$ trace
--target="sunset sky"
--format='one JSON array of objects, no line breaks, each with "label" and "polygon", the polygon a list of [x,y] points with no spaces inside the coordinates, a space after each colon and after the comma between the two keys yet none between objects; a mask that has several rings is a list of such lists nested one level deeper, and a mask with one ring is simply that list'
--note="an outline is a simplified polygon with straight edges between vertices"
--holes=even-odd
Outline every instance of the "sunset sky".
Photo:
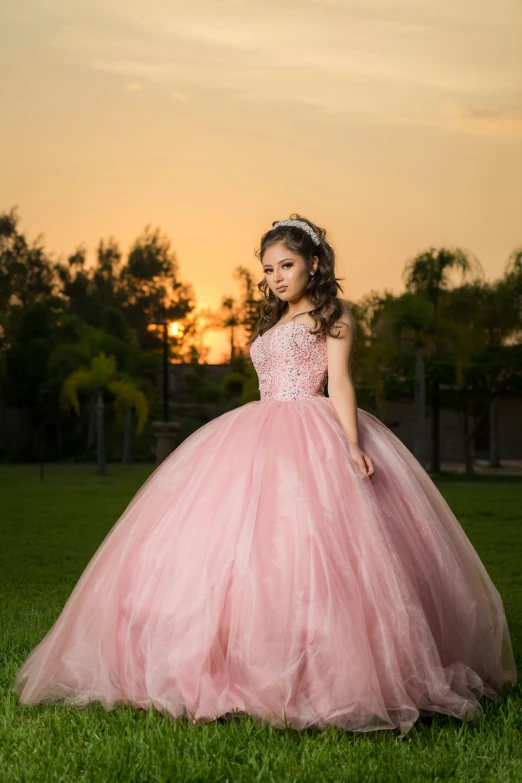
[{"label": "sunset sky", "polygon": [[[355,299],[372,289],[401,291],[404,261],[430,246],[457,245],[475,253],[489,278],[500,275],[511,251],[522,243],[522,6],[519,0],[400,0],[389,2],[374,0],[190,0],[189,4],[166,0],[3,0],[0,7],[1,119],[2,151],[0,210],[18,206],[22,229],[32,239],[42,231],[47,248],[64,257],[83,243],[92,255],[99,239],[115,236],[124,252],[148,223],[170,236],[184,280],[194,285],[198,308],[217,308],[223,296],[238,293],[232,270],[241,263],[260,276],[260,265],[252,253],[272,221],[298,211],[329,230],[338,258],[338,273],[346,298]],[[214,336],[210,361],[219,361],[226,346],[226,336]]]}]

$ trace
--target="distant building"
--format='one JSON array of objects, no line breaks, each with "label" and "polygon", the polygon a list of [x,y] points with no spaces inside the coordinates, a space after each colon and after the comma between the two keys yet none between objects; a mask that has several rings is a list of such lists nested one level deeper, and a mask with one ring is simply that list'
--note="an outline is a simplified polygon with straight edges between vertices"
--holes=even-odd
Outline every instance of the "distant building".
[{"label": "distant building", "polygon": [[[522,395],[510,394],[499,395],[499,442],[501,459],[510,460],[522,459]],[[440,409],[440,438],[441,460],[448,462],[464,460],[463,437],[463,426],[460,413],[452,410]],[[392,430],[409,449],[413,451],[413,430],[414,422],[413,401],[386,401],[379,417],[388,428]],[[487,416],[475,435],[473,446],[474,458],[487,459],[489,455],[489,421]],[[429,409],[429,404],[427,408],[426,440],[426,455],[430,454],[431,447]],[[475,422],[470,418],[469,426],[472,430]]]}]

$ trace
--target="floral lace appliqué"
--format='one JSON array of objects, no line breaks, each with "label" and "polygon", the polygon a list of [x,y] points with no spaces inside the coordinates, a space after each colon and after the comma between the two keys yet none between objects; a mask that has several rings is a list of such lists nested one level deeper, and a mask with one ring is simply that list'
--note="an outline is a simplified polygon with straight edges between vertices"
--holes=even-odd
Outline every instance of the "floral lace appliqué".
[{"label": "floral lace appliqu\u00e9", "polygon": [[297,398],[323,395],[327,376],[327,348],[325,334],[314,334],[309,330],[314,329],[313,325],[296,322],[289,322],[276,327],[253,341],[250,348],[250,355],[259,379],[260,399],[292,400]]}]

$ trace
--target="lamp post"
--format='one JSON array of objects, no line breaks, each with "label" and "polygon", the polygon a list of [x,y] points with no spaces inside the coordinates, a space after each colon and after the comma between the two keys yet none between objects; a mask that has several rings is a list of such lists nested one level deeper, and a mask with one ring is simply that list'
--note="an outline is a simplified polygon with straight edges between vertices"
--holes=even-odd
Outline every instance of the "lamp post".
[{"label": "lamp post", "polygon": [[169,384],[168,361],[168,342],[167,338],[168,334],[168,324],[165,320],[163,324],[163,422],[169,422],[169,407],[168,403],[169,393]]},{"label": "lamp post", "polygon": [[169,372],[168,349],[168,341],[169,321],[164,318],[157,317],[149,321],[149,325],[159,326],[163,327],[163,374],[163,421],[159,422],[153,422],[152,426],[156,436],[156,460],[157,464],[161,463],[175,448],[175,432],[180,426],[179,422],[169,422]]},{"label": "lamp post", "polygon": [[163,327],[163,422],[169,422],[169,407],[168,403],[169,393],[168,352],[168,332],[169,324],[168,320],[161,318],[156,318],[148,322],[150,325],[161,326]]}]

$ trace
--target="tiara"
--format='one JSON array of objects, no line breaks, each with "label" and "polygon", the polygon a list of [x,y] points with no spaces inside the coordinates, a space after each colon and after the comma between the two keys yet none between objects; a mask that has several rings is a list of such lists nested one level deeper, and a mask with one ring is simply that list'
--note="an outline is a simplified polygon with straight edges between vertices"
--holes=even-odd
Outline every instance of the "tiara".
[{"label": "tiara", "polygon": [[306,232],[312,239],[317,246],[322,242],[316,233],[306,222],[299,220],[291,219],[286,220],[278,221],[272,226],[273,229],[281,225],[295,226],[300,228]]}]

